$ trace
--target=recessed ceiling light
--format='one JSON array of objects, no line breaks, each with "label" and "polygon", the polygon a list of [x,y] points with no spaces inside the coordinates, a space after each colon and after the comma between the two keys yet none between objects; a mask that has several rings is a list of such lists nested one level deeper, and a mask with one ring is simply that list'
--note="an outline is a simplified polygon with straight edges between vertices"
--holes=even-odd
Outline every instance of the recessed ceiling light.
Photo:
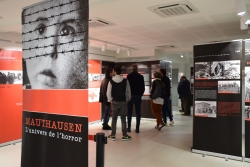
[{"label": "recessed ceiling light", "polygon": [[183,58],[183,55],[180,56]]}]

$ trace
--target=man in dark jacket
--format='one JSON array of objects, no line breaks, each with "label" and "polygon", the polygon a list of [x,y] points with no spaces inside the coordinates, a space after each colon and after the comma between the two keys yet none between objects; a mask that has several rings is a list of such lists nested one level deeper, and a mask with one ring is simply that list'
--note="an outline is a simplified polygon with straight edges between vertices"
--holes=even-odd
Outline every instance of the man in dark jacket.
[{"label": "man in dark jacket", "polygon": [[166,88],[166,94],[164,98],[164,103],[162,107],[162,117],[165,124],[167,124],[167,118],[166,120],[167,114],[168,116],[170,120],[170,121],[169,125],[173,125],[174,124],[173,117],[172,113],[169,108],[169,101],[171,93],[171,88],[170,81],[169,77],[166,76],[166,70],[164,69],[160,69],[160,73],[161,71],[163,78],[162,76],[161,81],[165,84]]},{"label": "man in dark jacket", "polygon": [[182,76],[180,80],[181,81],[179,85],[178,86],[178,91],[179,95],[182,100],[184,109],[184,113],[181,115],[190,115],[190,101],[189,103],[191,94],[190,88],[190,84],[189,80],[187,80],[185,76]]},{"label": "man in dark jacket", "polygon": [[136,127],[135,132],[138,133],[139,133],[140,122],[141,118],[141,99],[143,95],[145,90],[144,77],[140,74],[138,72],[138,68],[136,64],[133,64],[132,67],[132,71],[127,77],[128,80],[130,84],[131,92],[131,99],[128,103],[128,114],[127,119],[128,123],[127,132],[131,132],[131,123],[132,117],[133,105],[135,105],[136,115]]},{"label": "man in dark jacket", "polygon": [[108,84],[112,78],[111,75],[112,77],[112,70],[111,68],[107,68],[105,71],[105,77],[102,82],[101,85],[100,89],[100,93],[99,102],[100,102],[105,105],[105,110],[103,118],[103,128],[101,129],[106,130],[111,130],[111,128],[108,124],[110,115],[111,104],[112,103],[108,102],[107,95],[107,90]]}]

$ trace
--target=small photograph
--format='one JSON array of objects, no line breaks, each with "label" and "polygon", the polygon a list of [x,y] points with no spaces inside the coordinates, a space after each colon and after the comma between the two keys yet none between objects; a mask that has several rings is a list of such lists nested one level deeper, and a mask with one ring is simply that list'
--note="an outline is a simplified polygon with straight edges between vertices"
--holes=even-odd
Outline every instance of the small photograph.
[{"label": "small photograph", "polygon": [[250,121],[250,106],[245,106],[245,120]]},{"label": "small photograph", "polygon": [[218,93],[221,94],[239,94],[240,92],[240,82],[239,80],[237,81],[218,81]]},{"label": "small photograph", "polygon": [[245,67],[245,100],[246,102],[250,102],[250,67]]},{"label": "small photograph", "polygon": [[152,78],[154,78],[154,73],[158,71],[159,73],[160,71],[160,64],[152,64],[151,67]]},{"label": "small photograph", "polygon": [[0,70],[0,84],[22,84],[23,77],[23,73],[22,71],[18,71],[4,70]]},{"label": "small photograph", "polygon": [[195,63],[195,79],[240,79],[240,60],[235,60],[231,61],[221,61],[207,62],[203,62]]},{"label": "small photograph", "polygon": [[88,91],[88,102],[99,102],[99,98],[100,88],[89,88]]},{"label": "small photograph", "polygon": [[216,118],[217,109],[217,105],[216,101],[195,101],[195,116],[202,117],[209,117]]},{"label": "small photograph", "polygon": [[88,77],[89,81],[100,81],[101,79],[101,75],[99,74],[88,74]]}]

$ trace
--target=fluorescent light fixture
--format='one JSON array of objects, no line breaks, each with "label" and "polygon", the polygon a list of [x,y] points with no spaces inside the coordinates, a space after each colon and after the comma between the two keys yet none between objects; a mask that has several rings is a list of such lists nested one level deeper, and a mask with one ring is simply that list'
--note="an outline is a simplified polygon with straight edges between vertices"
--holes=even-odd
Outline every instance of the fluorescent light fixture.
[{"label": "fluorescent light fixture", "polygon": [[180,56],[183,58],[183,55]]},{"label": "fluorescent light fixture", "polygon": [[231,40],[234,41],[242,41],[242,39],[234,39],[236,40]]},{"label": "fluorescent light fixture", "polygon": [[247,25],[250,24],[250,15],[248,14],[244,14],[246,15],[242,16],[242,18],[241,18],[243,22],[243,23]]},{"label": "fluorescent light fixture", "polygon": [[246,7],[245,0],[236,0],[236,8],[237,14],[238,16],[242,16],[246,14],[247,12]]},{"label": "fluorescent light fixture", "polygon": [[119,54],[120,54],[121,48],[120,46],[119,48],[118,48],[116,53]]},{"label": "fluorescent light fixture", "polygon": [[129,50],[131,49],[127,50],[127,55],[130,56],[131,56],[131,51]]},{"label": "fluorescent light fixture", "polygon": [[242,18],[240,20],[240,24],[241,30],[245,30],[248,29],[248,25],[245,24]]},{"label": "fluorescent light fixture", "polygon": [[107,47],[107,45],[105,43],[102,47],[102,51],[105,52]]}]

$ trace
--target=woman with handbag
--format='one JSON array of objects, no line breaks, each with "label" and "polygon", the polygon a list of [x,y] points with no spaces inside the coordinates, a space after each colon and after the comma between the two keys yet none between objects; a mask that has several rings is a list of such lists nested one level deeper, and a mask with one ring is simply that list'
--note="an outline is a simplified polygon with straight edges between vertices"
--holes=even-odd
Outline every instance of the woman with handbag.
[{"label": "woman with handbag", "polygon": [[160,72],[155,72],[154,74],[154,78],[155,78],[152,84],[151,90],[150,93],[150,100],[152,112],[156,119],[157,123],[155,127],[155,129],[161,130],[161,128],[165,126],[165,124],[162,119],[162,115],[161,110],[162,112],[162,106],[164,102],[164,97],[166,93],[166,89],[165,84],[161,81],[162,75]]}]

